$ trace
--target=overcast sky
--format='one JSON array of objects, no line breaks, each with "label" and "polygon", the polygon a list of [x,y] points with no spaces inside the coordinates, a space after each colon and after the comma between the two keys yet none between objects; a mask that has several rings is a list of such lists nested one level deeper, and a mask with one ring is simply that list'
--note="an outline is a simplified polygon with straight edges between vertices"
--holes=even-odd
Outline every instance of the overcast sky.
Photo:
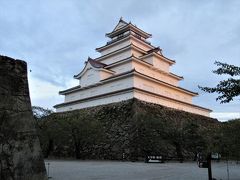
[{"label": "overcast sky", "polygon": [[197,85],[208,86],[215,86],[218,81],[227,77],[220,77],[212,73],[212,70],[216,68],[213,64],[216,60],[240,66],[240,1],[212,0],[183,0],[179,1],[143,0],[122,0],[120,1],[108,0],[22,0],[0,0],[0,54],[27,61],[28,65],[30,90],[32,104],[49,108],[58,103],[63,102],[63,97],[58,96],[58,91],[77,85],[78,81],[73,79],[73,75],[80,72],[88,56],[93,58],[100,56],[94,49],[105,44],[107,40],[105,33],[112,31],[121,16],[123,17],[125,21],[130,21],[134,24],[153,35],[150,40],[153,45],[162,47],[164,55],[172,59],[176,60],[176,64],[172,67],[171,71],[185,78],[179,85],[190,90],[198,92],[199,96],[194,99],[195,104],[209,108],[213,110],[213,116],[225,120],[240,116],[240,97],[236,98],[233,102],[226,104],[221,104],[215,100],[217,95],[204,93],[198,89]]}]

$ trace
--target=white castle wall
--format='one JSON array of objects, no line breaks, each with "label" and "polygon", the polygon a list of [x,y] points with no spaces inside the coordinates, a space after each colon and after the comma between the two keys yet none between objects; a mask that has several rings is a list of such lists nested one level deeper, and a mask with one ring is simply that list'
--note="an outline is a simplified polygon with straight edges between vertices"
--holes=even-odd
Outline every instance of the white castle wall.
[{"label": "white castle wall", "polygon": [[[111,82],[87,89],[72,93],[65,95],[65,102],[69,102],[91,97],[120,90],[122,89],[134,87],[147,91],[168,97],[177,99],[184,102],[191,103],[191,96],[188,97],[184,94],[180,92],[170,89],[170,90],[162,86],[160,86],[156,83],[150,81],[138,76],[139,75],[134,75],[134,77],[126,77],[123,79],[119,79]],[[134,93],[129,91],[122,93],[113,94],[106,97],[106,96],[99,97],[95,99],[87,100],[76,104],[66,105],[62,107],[57,108],[57,112],[68,111],[78,109],[106,104],[114,102],[118,102],[129,99],[134,98],[134,97],[140,100],[157,104],[185,111],[202,115],[209,116],[209,111],[190,105],[179,102],[165,98],[149,93],[143,92],[138,90],[134,90]]]},{"label": "white castle wall", "polygon": [[169,73],[170,66],[168,62],[167,64],[167,62],[162,60],[159,58],[155,56],[153,56],[153,66],[162,70],[168,73]]},{"label": "white castle wall", "polygon": [[136,57],[140,57],[144,55],[143,53],[138,51],[139,50],[133,49],[132,50],[131,54],[135,56]]},{"label": "white castle wall", "polygon": [[75,101],[81,99],[88,98],[90,97],[99,95],[112,92],[114,91],[118,91],[119,90],[133,87],[133,77],[127,77],[123,79],[117,79],[119,80],[109,82],[102,84],[100,84],[97,86],[86,89],[82,89],[82,90],[70,93],[65,95],[65,101],[63,102],[68,102]]},{"label": "white castle wall", "polygon": [[100,71],[100,79],[103,80],[112,76],[113,75],[115,74],[113,73],[112,73],[104,71]]},{"label": "white castle wall", "polygon": [[130,99],[135,98],[136,98],[140,100],[148,102],[162,105],[168,107],[193,113],[198,114],[205,116],[209,116],[209,112],[200,108],[191,106],[192,105],[188,105],[178,102],[169,100],[169,99],[162,98],[158,96],[143,92],[141,91],[136,90],[132,91],[129,91],[108,96],[104,96],[100,98],[88,100],[86,101],[80,102],[76,104],[65,105],[65,106],[57,108],[57,112],[61,112],[74,110],[79,109],[101,105],[117,102],[119,102]]},{"label": "white castle wall", "polygon": [[[178,86],[178,82],[180,82],[175,78],[166,74],[165,74],[153,69],[147,65],[145,65],[136,61],[133,61],[131,60],[126,62],[110,68],[109,69],[116,72],[114,73],[117,74],[118,74],[126,72],[131,70],[135,68],[137,71],[148,76],[155,78],[173,85]],[[101,71],[100,71],[93,69],[88,69],[81,78],[80,81],[80,85],[83,87],[100,82],[100,80],[106,79],[112,75],[113,74]]]},{"label": "white castle wall", "polygon": [[198,108],[191,105],[187,105],[179,102],[169,100],[169,99],[158,97],[160,96],[154,95],[140,91],[136,90],[134,92],[134,97],[140,100],[148,102],[162,105],[168,107],[172,108],[189,112],[202,115],[205,116],[209,116],[209,111]]},{"label": "white castle wall", "polygon": [[94,84],[100,81],[101,79],[100,75],[100,71],[96,70],[92,68],[88,70],[83,74],[83,75],[79,81],[79,84],[83,87],[93,84]]},{"label": "white castle wall", "polygon": [[131,61],[127,61],[127,62],[119,64],[119,65],[111,67],[109,69],[115,72],[117,73],[115,74],[119,74],[122,73],[127,72],[133,69],[133,66]]},{"label": "white castle wall", "polygon": [[189,103],[192,103],[192,96],[183,92],[179,91],[174,89],[160,84],[156,82],[152,81],[151,80],[140,77],[137,75],[138,76],[134,76],[134,87],[135,87],[148,91],[159,94],[160,95],[175,99],[181,101]]},{"label": "white castle wall", "polygon": [[56,111],[59,112],[69,111],[79,109],[90,107],[94,107],[95,106],[107,104],[111,103],[118,102],[130,99],[134,98],[133,97],[133,92],[131,91],[128,92],[115,94],[115,95],[108,96],[104,96],[100,98],[90,100],[82,102],[76,103],[78,104],[66,105],[62,107],[57,108]]},{"label": "white castle wall", "polygon": [[129,57],[132,55],[132,51],[130,47],[129,48],[117,53],[112,54],[103,58],[98,60],[99,61],[102,63],[106,64],[108,65],[116,62]]},{"label": "white castle wall", "polygon": [[152,47],[147,45],[141,40],[138,39],[134,37],[132,37],[130,41],[131,41],[132,44],[146,51],[150,50],[151,48],[152,50]]},{"label": "white castle wall", "polygon": [[81,87],[85,87],[91,85],[91,84],[95,84],[99,82],[104,79],[108,78],[114,74],[103,70],[95,69],[91,67],[90,68],[86,70],[84,74],[83,74],[79,80],[79,84]]},{"label": "white castle wall", "polygon": [[158,83],[142,77],[136,76],[134,76],[134,80],[132,77],[128,77],[123,79],[116,80],[111,82],[94,87],[91,87],[91,89],[86,89],[68,94],[66,94],[65,98],[65,102],[75,101],[76,100],[98,95],[106,93],[123,89],[128,88],[135,87],[148,91],[159,94],[160,95],[175,99],[189,103],[192,103],[192,96],[183,92],[165,86]]},{"label": "white castle wall", "polygon": [[177,78],[172,77],[167,74],[162,73],[158,72],[160,71],[154,70],[148,66],[145,65],[137,62],[135,61],[133,61],[133,66],[138,72],[142,72],[141,73],[146,75],[160,80],[173,85],[178,86],[179,82],[179,80],[175,79]]},{"label": "white castle wall", "polygon": [[149,66],[142,63],[140,63],[136,61],[131,60],[124,63],[122,63],[116,66],[110,67],[109,69],[116,72],[116,74],[118,74],[129,71],[133,69],[134,69],[139,72],[146,75],[160,80],[173,85],[178,86],[179,82],[179,80],[173,77],[168,75],[168,74],[163,73],[156,70],[155,70]]},{"label": "white castle wall", "polygon": [[159,69],[167,73],[169,73],[170,65],[170,64],[161,59],[160,58],[153,55],[152,55],[150,56],[149,56],[145,58],[143,58],[143,60],[153,65],[154,67]]},{"label": "white castle wall", "polygon": [[101,56],[103,56],[110,53],[120,49],[129,45],[132,43],[134,45],[146,51],[150,50],[152,47],[143,43],[142,41],[133,36],[129,36],[129,37],[123,39],[118,41],[119,42],[114,43],[110,45],[109,46],[109,47],[101,51]]},{"label": "white castle wall", "polygon": [[129,45],[130,45],[131,41],[130,43],[130,39],[125,39],[127,40],[121,41],[121,43],[118,42],[111,45],[113,46],[109,47],[106,49],[102,51],[101,52],[101,56],[103,56],[110,53],[120,49]]}]

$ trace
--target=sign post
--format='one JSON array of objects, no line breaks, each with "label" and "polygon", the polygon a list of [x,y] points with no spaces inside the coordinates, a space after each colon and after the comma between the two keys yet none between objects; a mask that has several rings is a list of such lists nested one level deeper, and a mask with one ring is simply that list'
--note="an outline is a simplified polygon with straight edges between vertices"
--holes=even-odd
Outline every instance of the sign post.
[{"label": "sign post", "polygon": [[212,176],[211,163],[212,153],[209,153],[207,158],[208,170],[208,176],[209,180],[212,180]]},{"label": "sign post", "polygon": [[213,154],[214,153],[209,153],[207,156],[206,160],[208,161],[203,161],[203,159],[200,153],[198,156],[198,164],[199,168],[208,168],[208,179],[211,180],[212,180],[212,176],[211,161],[213,159],[217,159],[219,160],[221,155],[217,153]]}]

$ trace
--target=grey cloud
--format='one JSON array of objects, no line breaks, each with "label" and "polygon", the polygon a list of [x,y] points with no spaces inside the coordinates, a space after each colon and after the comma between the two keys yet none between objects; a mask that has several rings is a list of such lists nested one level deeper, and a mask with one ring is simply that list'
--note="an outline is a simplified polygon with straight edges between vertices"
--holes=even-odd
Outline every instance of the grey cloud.
[{"label": "grey cloud", "polygon": [[[104,35],[107,32],[111,31],[121,16],[135,24],[146,31],[153,34],[152,43],[162,48],[165,55],[170,58],[175,59],[177,63],[172,69],[175,73],[185,76],[185,80],[180,85],[191,90],[198,91],[197,85],[211,86],[222,78],[213,75],[211,71],[216,67],[212,64],[216,60],[221,60],[228,63],[239,65],[240,53],[239,37],[240,21],[240,12],[239,14],[240,1],[220,1],[216,0],[210,1],[196,1],[188,0],[180,1],[174,0],[166,1],[154,0],[150,1],[140,0],[132,0],[114,1],[108,0],[96,1],[90,0],[86,1],[80,0],[50,0],[35,1],[25,0],[19,1],[15,0],[11,1],[0,1],[0,54],[8,55],[17,58],[26,60],[29,66],[33,71],[33,76],[56,85],[66,86],[66,82],[81,70],[83,63],[88,56],[95,57],[99,56],[94,49],[105,44],[107,40]],[[220,105],[215,100],[215,95],[206,95],[201,92],[201,96],[193,100],[198,104],[205,105],[214,110],[227,109],[230,111],[239,111],[239,100],[227,105]]]}]

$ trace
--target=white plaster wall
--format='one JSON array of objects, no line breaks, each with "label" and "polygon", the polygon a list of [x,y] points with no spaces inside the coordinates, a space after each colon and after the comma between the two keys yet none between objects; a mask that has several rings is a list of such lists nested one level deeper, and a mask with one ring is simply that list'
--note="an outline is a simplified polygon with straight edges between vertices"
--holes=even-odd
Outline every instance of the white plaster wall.
[{"label": "white plaster wall", "polygon": [[164,96],[175,99],[181,101],[186,102],[191,104],[192,102],[192,96],[183,92],[179,91],[163,85],[159,84],[156,82],[151,81],[142,77],[135,75],[134,78],[134,87],[135,87],[152,92]]},{"label": "white plaster wall", "polygon": [[170,64],[165,61],[162,59],[156,56],[153,56],[153,66],[160,69],[161,70],[162,70],[168,73],[170,68]]},{"label": "white plaster wall", "polygon": [[159,57],[152,55],[150,56],[149,56],[145,58],[142,59],[142,60],[147,62],[153,65],[154,67],[166,72],[169,73],[170,66],[171,65]]},{"label": "white plaster wall", "polygon": [[150,50],[151,49],[153,48],[149,46],[145,43],[140,40],[135,39],[137,38],[131,37],[130,38],[126,38],[125,40],[120,42],[120,43],[113,44],[112,46],[105,49],[106,50],[101,51],[101,56],[105,55],[117,50],[127,46],[131,44],[131,43],[140,48],[146,51]]},{"label": "white plaster wall", "polygon": [[88,89],[85,89],[67,94],[65,96],[65,101],[63,102],[69,102],[77,100],[86,98],[103,94],[108,93],[119,90],[128,88],[133,87],[133,77],[128,77],[124,79],[120,79],[102,84],[99,85]]},{"label": "white plaster wall", "polygon": [[209,112],[190,105],[187,105],[179,102],[173,101],[167,100],[169,99],[162,98],[158,96],[153,95],[138,91],[139,90],[134,90],[134,97],[140,100],[148,102],[162,105],[168,107],[172,108],[189,112],[202,115],[205,116],[209,116]]},{"label": "white plaster wall", "polygon": [[[133,77],[126,77],[125,79],[121,79],[94,87],[77,92],[71,93],[65,96],[66,97],[65,102],[68,102],[78,100],[103,94],[127,88],[135,87],[138,88],[161,95],[164,95],[168,97],[175,98],[171,95],[176,95],[176,91],[172,90],[160,85],[156,85],[156,83],[150,81],[136,75]],[[189,105],[162,97],[137,90],[134,90],[134,94],[132,93],[126,93],[122,94],[118,93],[118,95],[110,95],[106,97],[98,98],[94,100],[88,100],[85,102],[81,102],[77,104],[73,105],[66,105],[63,107],[57,108],[57,112],[66,111],[83,108],[95,106],[130,99],[134,97],[141,100],[177,109],[193,113],[200,114],[205,116],[209,116],[209,111],[202,109]],[[191,101],[184,99],[184,93],[178,92],[179,97],[174,97],[180,101],[187,100],[184,102],[191,104]]]},{"label": "white plaster wall", "polygon": [[106,97],[96,99],[87,101],[85,102],[81,102],[77,104],[69,105],[63,106],[65,107],[60,107],[55,110],[58,112],[69,111],[79,109],[101,105],[117,102],[123,101],[125,100],[132,99],[133,97],[133,92],[131,91],[129,92],[123,93],[123,94],[121,93]]},{"label": "white plaster wall", "polygon": [[97,60],[108,65],[116,62],[129,57],[132,55],[132,50],[129,48],[123,51],[112,55],[104,58],[100,60]]},{"label": "white plaster wall", "polygon": [[139,57],[145,55],[141,52],[138,51],[140,50],[133,49],[132,50],[131,54],[135,56],[135,57]]},{"label": "white plaster wall", "polygon": [[117,74],[123,73],[129,71],[133,69],[132,61],[127,61],[126,63],[122,63],[116,66],[114,66],[110,68],[109,69],[113,71],[115,71],[116,75]]},{"label": "white plaster wall", "polygon": [[131,38],[131,40],[132,44],[133,44],[138,47],[146,51],[150,50],[151,49],[153,48],[151,46],[150,48],[147,44],[146,46],[146,43],[141,41],[142,40],[136,40],[135,38]]},{"label": "white plaster wall", "polygon": [[80,86],[84,87],[89,85],[94,84],[100,81],[100,73],[99,71],[94,69],[90,67],[87,67],[87,71],[83,74],[79,81]]},{"label": "white plaster wall", "polygon": [[127,46],[130,45],[131,41],[130,43],[130,39],[127,38],[127,39],[119,43],[113,44],[111,47],[107,48],[101,52],[101,56],[105,55],[117,50]]},{"label": "white plaster wall", "polygon": [[175,78],[174,78],[167,74],[161,73],[158,71],[152,69],[148,66],[142,64],[135,61],[133,63],[133,68],[134,68],[139,72],[146,75],[154,78],[165,82],[171,84],[175,86],[178,86],[179,82],[180,81]]},{"label": "white plaster wall", "polygon": [[115,74],[112,73],[104,71],[100,71],[100,80],[103,80],[110,77],[111,76]]},{"label": "white plaster wall", "polygon": [[152,65],[153,65],[153,57],[152,56],[148,56],[148,57],[141,59],[144,61]]}]

